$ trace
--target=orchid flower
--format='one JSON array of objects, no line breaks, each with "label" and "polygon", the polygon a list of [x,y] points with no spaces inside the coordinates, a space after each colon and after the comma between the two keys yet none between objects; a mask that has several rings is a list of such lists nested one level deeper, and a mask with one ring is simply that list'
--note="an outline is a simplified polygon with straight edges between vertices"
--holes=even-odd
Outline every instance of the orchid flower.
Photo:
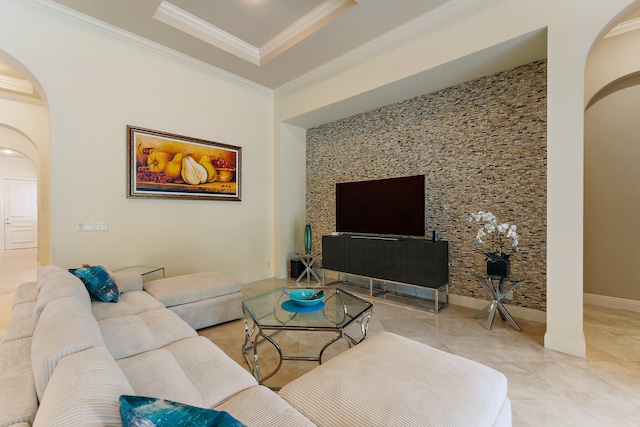
[{"label": "orchid flower", "polygon": [[490,212],[478,211],[479,212],[469,214],[465,217],[465,221],[470,222],[482,222],[486,223],[477,231],[475,242],[477,247],[482,247],[485,243],[482,238],[489,235],[491,239],[489,240],[490,251],[486,254],[488,258],[506,258],[509,256],[504,253],[504,238],[511,239],[511,246],[515,252],[519,252],[519,234],[516,233],[517,227],[515,224],[499,223],[495,215]]}]

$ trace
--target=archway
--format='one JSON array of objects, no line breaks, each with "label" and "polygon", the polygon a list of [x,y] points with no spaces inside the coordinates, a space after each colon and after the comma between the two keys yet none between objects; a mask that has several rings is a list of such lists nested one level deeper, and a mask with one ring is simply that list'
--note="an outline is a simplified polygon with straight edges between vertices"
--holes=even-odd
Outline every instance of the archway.
[{"label": "archway", "polygon": [[18,151],[26,155],[36,167],[38,184],[37,188],[38,196],[38,262],[42,265],[51,263],[50,220],[50,174],[49,125],[48,108],[45,95],[41,85],[32,73],[16,59],[0,50],[0,62],[7,64],[22,75],[33,87],[40,97],[31,97],[10,91],[0,90],[0,146]]},{"label": "archway", "polygon": [[[636,73],[617,80],[602,90],[593,98],[585,112],[585,240],[584,283],[585,303],[640,312],[640,288],[637,284],[636,273],[636,264],[640,256],[640,248],[636,245],[640,235],[636,213],[640,207],[640,200],[636,197],[640,184],[640,173],[637,166],[640,159],[640,147],[637,136],[640,132],[640,124],[637,120],[637,112],[640,108],[640,74]],[[640,42],[640,30],[637,38]]]},{"label": "archway", "polygon": [[[640,107],[640,60],[637,56],[637,47],[640,42],[640,14],[636,3],[636,13],[628,10],[609,25],[620,24],[595,43],[588,58],[585,70],[584,157],[584,275],[585,331],[590,349],[617,356],[625,345],[627,330],[615,330],[615,345],[610,345],[611,331],[601,336],[598,331],[607,323],[602,310],[613,309],[640,312],[640,289],[637,285],[635,265],[640,257],[640,248],[635,244],[640,235],[635,214],[640,205],[636,196],[640,185],[640,174],[636,165],[640,159],[640,145],[637,140],[640,124],[637,120],[637,112]],[[614,316],[627,316],[623,311]]]},{"label": "archway", "polygon": [[620,23],[592,47],[585,71],[585,173],[584,234],[585,240],[584,263],[584,284],[585,302],[597,305],[640,311],[640,288],[635,285],[635,261],[640,258],[640,251],[634,243],[640,236],[634,213],[640,207],[640,203],[635,196],[640,185],[637,163],[640,158],[640,146],[637,142],[640,125],[637,121],[636,113],[640,107],[640,60],[636,53],[640,40],[640,11],[616,19]]}]

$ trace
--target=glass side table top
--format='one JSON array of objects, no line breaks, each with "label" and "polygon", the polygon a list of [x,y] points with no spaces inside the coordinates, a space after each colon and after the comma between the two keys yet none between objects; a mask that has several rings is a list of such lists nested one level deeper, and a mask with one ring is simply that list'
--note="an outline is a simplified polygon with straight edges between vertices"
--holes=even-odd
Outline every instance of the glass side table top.
[{"label": "glass side table top", "polygon": [[115,271],[120,272],[129,272],[136,273],[142,276],[143,283],[156,279],[165,278],[165,267],[149,266],[132,266]]},{"label": "glass side table top", "polygon": [[128,267],[115,271],[122,272],[134,272],[143,275],[150,274],[155,272],[162,271],[164,277],[164,267],[141,266],[130,266],[132,267]]},{"label": "glass side table top", "polygon": [[324,307],[318,311],[301,315],[281,308],[282,303],[289,300],[288,293],[303,288],[297,287],[284,287],[242,301],[243,307],[250,316],[261,328],[272,329],[323,329],[334,330],[343,328],[367,311],[371,310],[372,304],[345,291],[335,288],[325,287],[312,289],[317,291],[324,290],[325,294]]},{"label": "glass side table top", "polygon": [[524,280],[521,278],[513,277],[509,276],[505,277],[497,276],[490,276],[485,273],[481,273],[476,271],[472,273],[475,277],[480,278],[492,279],[497,280],[504,282],[520,282]]}]

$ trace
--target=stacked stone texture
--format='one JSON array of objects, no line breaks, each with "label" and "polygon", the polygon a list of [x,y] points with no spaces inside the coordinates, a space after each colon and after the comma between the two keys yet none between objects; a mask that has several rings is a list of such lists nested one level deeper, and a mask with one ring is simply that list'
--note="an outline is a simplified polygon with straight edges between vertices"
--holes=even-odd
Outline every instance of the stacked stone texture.
[{"label": "stacked stone texture", "polygon": [[487,299],[486,295],[472,275],[474,271],[485,271],[485,260],[482,250],[475,247],[475,235],[481,224],[465,222],[464,218],[469,213],[481,210],[494,212],[500,222],[513,223],[518,226],[521,251],[512,255],[511,275],[526,279],[515,291],[513,304],[539,310],[546,310],[546,169],[547,165],[546,120],[546,60],[542,60],[317,127],[307,131],[306,179],[307,191],[307,218],[314,231],[313,252],[321,252],[321,236],[335,231],[335,183],[425,174],[426,202],[425,228],[427,237],[437,228],[441,239],[449,242],[450,274],[450,290],[452,294]]}]

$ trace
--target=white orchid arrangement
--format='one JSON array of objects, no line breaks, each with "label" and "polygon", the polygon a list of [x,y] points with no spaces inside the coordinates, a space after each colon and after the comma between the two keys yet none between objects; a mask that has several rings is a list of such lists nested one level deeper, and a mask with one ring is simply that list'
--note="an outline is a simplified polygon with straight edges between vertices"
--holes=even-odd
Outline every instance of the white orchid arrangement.
[{"label": "white orchid arrangement", "polygon": [[480,212],[468,214],[467,219],[468,222],[483,222],[485,223],[478,231],[476,235],[476,246],[479,248],[485,244],[484,238],[490,238],[488,244],[491,251],[485,252],[486,259],[493,262],[498,261],[508,262],[510,254],[505,254],[504,249],[505,241],[510,239],[512,248],[515,252],[519,251],[519,236],[516,231],[517,227],[515,224],[499,223],[495,215],[490,212],[478,211]]}]

